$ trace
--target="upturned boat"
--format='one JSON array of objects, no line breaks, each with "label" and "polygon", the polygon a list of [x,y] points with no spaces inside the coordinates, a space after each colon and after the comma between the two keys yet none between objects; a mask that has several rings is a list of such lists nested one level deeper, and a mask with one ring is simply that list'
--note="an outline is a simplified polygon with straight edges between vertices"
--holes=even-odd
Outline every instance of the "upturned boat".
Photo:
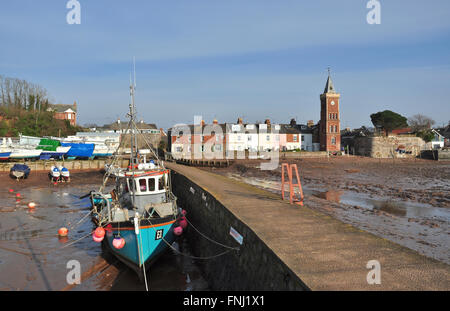
[{"label": "upturned boat", "polygon": [[[182,232],[182,228],[179,223],[181,219],[181,212],[177,205],[177,199],[172,192],[170,178],[170,171],[164,167],[163,162],[159,160],[157,153],[152,149],[153,163],[145,163],[145,159],[139,157],[139,150],[136,145],[138,132],[135,121],[135,110],[134,97],[135,85],[131,84],[130,89],[131,100],[128,125],[131,130],[130,165],[126,168],[117,170],[116,164],[118,156],[116,151],[109,164],[112,169],[106,171],[102,185],[98,191],[91,191],[90,196],[92,207],[92,218],[97,227],[93,235],[94,241],[102,241],[114,255],[137,273],[140,278],[146,281],[146,271],[157,258],[167,250]],[[112,191],[106,191],[106,184],[112,172],[115,176],[115,182]],[[120,144],[117,149],[121,148]]]}]

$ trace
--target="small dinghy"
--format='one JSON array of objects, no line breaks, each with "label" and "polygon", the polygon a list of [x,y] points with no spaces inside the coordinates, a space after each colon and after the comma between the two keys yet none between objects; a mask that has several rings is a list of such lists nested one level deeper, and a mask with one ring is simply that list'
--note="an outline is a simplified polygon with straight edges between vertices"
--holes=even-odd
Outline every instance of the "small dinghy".
[{"label": "small dinghy", "polygon": [[60,172],[60,181],[63,182],[70,182],[70,174],[69,170],[65,167],[63,166],[59,166],[58,168]]},{"label": "small dinghy", "polygon": [[59,169],[55,166],[52,166],[49,173],[49,176],[53,183],[54,182],[58,182],[60,181],[61,173]]},{"label": "small dinghy", "polygon": [[26,179],[27,178],[31,170],[27,165],[23,164],[15,164],[10,170],[10,175],[18,180],[21,179],[19,178]]}]

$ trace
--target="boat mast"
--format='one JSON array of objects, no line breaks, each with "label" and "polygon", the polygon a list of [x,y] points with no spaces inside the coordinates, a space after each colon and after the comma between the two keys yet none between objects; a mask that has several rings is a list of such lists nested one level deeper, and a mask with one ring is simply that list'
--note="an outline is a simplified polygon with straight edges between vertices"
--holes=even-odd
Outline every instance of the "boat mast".
[{"label": "boat mast", "polygon": [[[135,90],[136,86],[135,65],[135,58],[133,58],[134,82],[131,81],[131,73],[130,76],[130,95],[131,99],[129,107],[130,125],[128,128],[131,130],[130,135],[130,148],[131,146],[130,155],[130,163],[132,172],[132,176],[134,176],[135,168],[135,164],[137,163],[136,158],[134,151],[136,145],[136,153],[137,151],[137,144],[135,138],[135,132],[134,134],[135,128],[134,126],[135,122],[135,113],[136,115],[135,106]],[[135,179],[131,177],[133,189],[132,190],[132,205],[135,209],[135,194],[137,187]]]}]

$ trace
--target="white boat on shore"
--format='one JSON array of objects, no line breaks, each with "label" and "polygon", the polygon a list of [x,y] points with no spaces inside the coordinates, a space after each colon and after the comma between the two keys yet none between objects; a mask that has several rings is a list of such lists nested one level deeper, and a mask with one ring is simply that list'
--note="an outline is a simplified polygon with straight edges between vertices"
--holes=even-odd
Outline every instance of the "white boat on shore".
[{"label": "white boat on shore", "polygon": [[18,148],[14,148],[13,146],[11,153],[9,157],[11,159],[24,159],[37,158],[41,156],[42,150],[36,149]]}]

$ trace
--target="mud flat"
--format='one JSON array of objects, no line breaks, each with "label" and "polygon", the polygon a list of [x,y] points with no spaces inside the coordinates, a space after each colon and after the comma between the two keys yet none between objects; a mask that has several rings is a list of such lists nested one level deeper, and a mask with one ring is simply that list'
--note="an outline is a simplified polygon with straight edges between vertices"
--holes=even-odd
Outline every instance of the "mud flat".
[{"label": "mud flat", "polygon": [[[450,216],[450,162],[443,162],[409,159],[384,160],[359,157],[339,157],[341,158],[288,160],[289,163],[294,163],[298,165],[306,201],[309,207],[322,211],[344,222],[417,251],[424,255],[438,260],[450,264],[450,232],[449,228]],[[259,169],[260,161],[238,161],[228,168],[202,168],[215,173],[226,176],[281,195],[281,168],[271,171],[263,171]]]},{"label": "mud flat", "polygon": [[[7,173],[0,173],[0,265],[2,273],[0,275],[0,290],[145,290],[144,284],[140,282],[135,274],[102,249],[101,245],[93,241],[90,234],[94,228],[88,216],[85,220],[78,224],[90,211],[90,203],[88,198],[80,199],[81,196],[98,187],[102,181],[103,174],[100,170],[82,171],[71,170],[71,182],[54,185],[50,182],[46,172],[36,172],[32,171],[28,179],[19,181],[10,178]],[[150,290],[207,290],[208,286],[191,260],[168,251],[148,272]],[[69,271],[67,265],[70,260],[79,260],[81,268],[81,285],[68,285],[66,278]],[[69,227],[69,235],[66,239],[57,237],[57,231],[61,226]],[[189,252],[189,242],[185,239],[180,239],[177,246],[183,252]],[[30,210],[27,205],[30,201],[36,203],[36,207]],[[8,192],[11,188],[15,192]],[[19,192],[20,198],[16,197]]]}]

